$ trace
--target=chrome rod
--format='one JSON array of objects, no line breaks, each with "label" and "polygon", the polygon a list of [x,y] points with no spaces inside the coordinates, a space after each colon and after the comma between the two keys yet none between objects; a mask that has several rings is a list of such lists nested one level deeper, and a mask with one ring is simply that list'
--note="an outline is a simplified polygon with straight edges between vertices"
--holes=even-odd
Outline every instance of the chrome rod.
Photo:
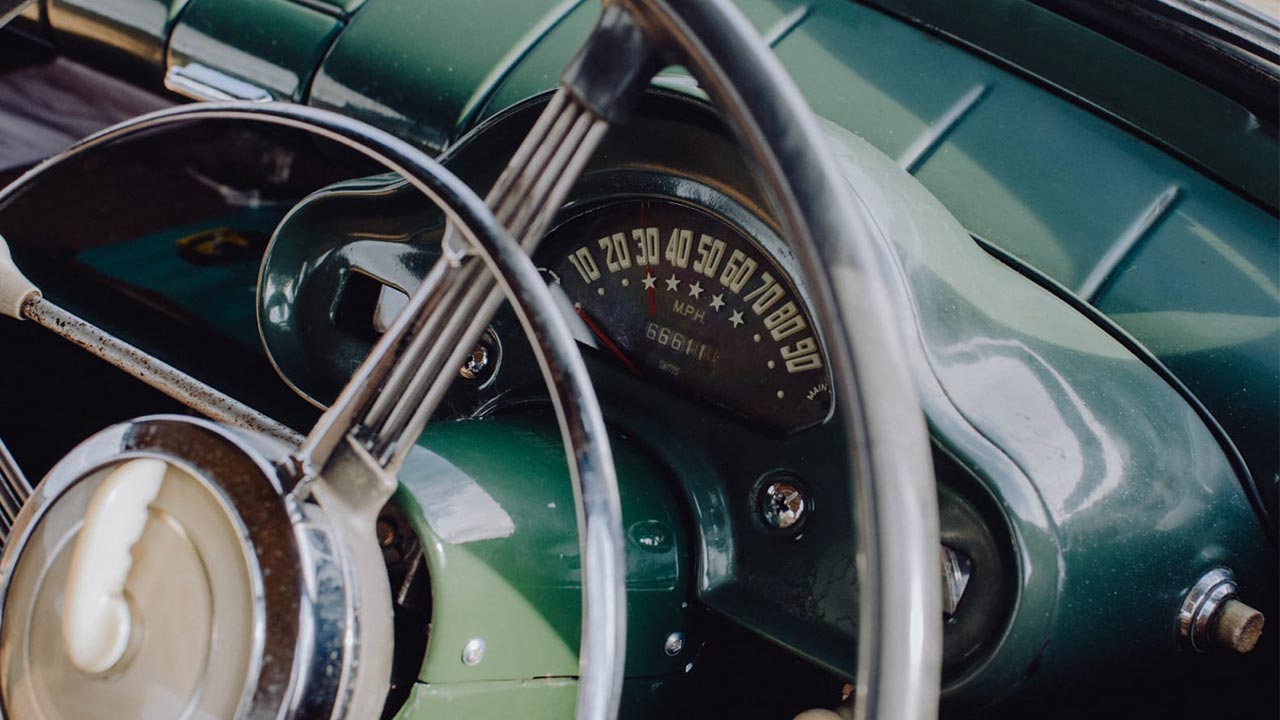
[{"label": "chrome rod", "polygon": [[6,541],[10,530],[18,513],[32,491],[31,486],[4,442],[0,439],[0,543]]},{"label": "chrome rod", "polygon": [[132,345],[45,299],[37,295],[23,303],[22,315],[161,392],[214,420],[265,433],[296,447],[302,442],[303,435]]},{"label": "chrome rod", "polygon": [[[390,469],[400,464],[455,377],[446,369],[460,363],[502,300],[500,291],[481,263],[459,248],[460,236],[451,226],[444,240],[445,253],[434,272],[451,278],[438,306],[452,309],[449,317],[425,317],[405,346],[404,361],[390,372],[360,423],[369,452]],[[488,195],[486,203],[497,210],[495,217],[510,229],[525,250],[531,252],[607,129],[607,124],[560,92],[553,97]]]},{"label": "chrome rod", "polygon": [[[536,177],[545,171],[546,160],[551,154],[550,148],[559,143],[569,122],[578,114],[577,105],[567,104],[567,95],[562,91],[555,94],[498,179],[485,202],[491,207],[499,207],[512,194],[520,195],[528,176]],[[429,379],[439,372],[442,365],[428,354],[441,336],[446,337],[457,335],[458,331],[441,333],[433,329],[443,320],[433,316],[423,324],[423,330],[405,352],[409,357],[424,358],[423,362],[402,364],[393,371],[386,381],[383,391],[374,400],[362,424],[376,431],[377,436],[387,437],[387,419],[394,409],[404,405],[405,396],[424,374]],[[442,241],[446,252],[439,264],[442,272],[455,271],[461,276],[443,305],[452,308],[474,307],[476,303],[472,289],[483,280],[483,269],[478,263],[469,262],[472,250],[451,225]],[[508,220],[500,209],[494,215],[505,226]],[[432,366],[428,374],[421,369],[425,363]]]},{"label": "chrome rod", "polygon": [[8,487],[12,488],[19,499],[25,501],[32,493],[32,487],[5,444],[0,439],[0,473]]},{"label": "chrome rod", "polygon": [[[432,413],[456,378],[455,374],[445,370],[459,365],[483,332],[490,318],[502,301],[503,295],[494,278],[477,262],[462,305],[442,334],[434,340],[433,351],[417,376],[411,392],[404,397],[393,423],[389,419],[384,448],[391,451],[389,466],[394,467],[404,460]],[[540,241],[548,223],[562,204],[576,177],[605,135],[608,123],[586,112],[575,112],[580,118],[567,125],[550,152],[545,153],[547,168],[519,174],[532,184],[530,194],[509,205],[508,214],[518,214],[524,208],[535,208],[532,218],[521,221],[519,230],[512,228],[512,234],[526,252],[531,253]],[[495,187],[490,196],[510,193],[511,189]],[[505,224],[512,218],[498,217]],[[536,212],[544,208],[553,210],[549,212]]]}]

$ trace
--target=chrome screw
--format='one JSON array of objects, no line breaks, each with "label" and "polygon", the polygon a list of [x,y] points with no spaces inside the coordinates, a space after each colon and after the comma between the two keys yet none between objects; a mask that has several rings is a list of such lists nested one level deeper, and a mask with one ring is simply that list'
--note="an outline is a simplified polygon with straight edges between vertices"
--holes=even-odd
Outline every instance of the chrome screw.
[{"label": "chrome screw", "polygon": [[474,666],[479,664],[484,658],[486,650],[486,641],[480,638],[473,638],[464,645],[461,658],[463,663],[468,666]]},{"label": "chrome screw", "polygon": [[664,643],[664,651],[666,655],[674,657],[682,652],[685,642],[685,637],[682,632],[676,631],[668,635]]},{"label": "chrome screw", "polygon": [[488,367],[489,363],[489,354],[486,348],[482,345],[478,345],[471,352],[461,367],[459,371],[460,376],[469,380],[473,380],[483,375]]},{"label": "chrome screw", "polygon": [[786,530],[796,527],[803,519],[808,509],[808,503],[801,488],[795,483],[784,480],[768,482],[760,496],[760,513],[767,526],[777,530]]}]

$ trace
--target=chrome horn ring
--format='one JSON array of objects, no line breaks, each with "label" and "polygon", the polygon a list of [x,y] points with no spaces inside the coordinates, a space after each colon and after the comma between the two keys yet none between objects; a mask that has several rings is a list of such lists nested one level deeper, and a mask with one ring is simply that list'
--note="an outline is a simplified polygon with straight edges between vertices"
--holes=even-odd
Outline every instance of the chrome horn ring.
[{"label": "chrome horn ring", "polygon": [[[268,123],[306,131],[352,148],[401,175],[445,211],[455,237],[472,249],[454,247],[433,282],[426,282],[298,451],[287,452],[267,437],[190,419],[148,418],[101,432],[56,467],[20,514],[0,565],[11,570],[0,579],[0,613],[8,607],[34,608],[43,585],[13,603],[13,578],[21,576],[32,536],[77,485],[86,481],[105,487],[101,472],[141,456],[165,461],[168,469],[160,488],[168,488],[170,474],[178,472],[216,497],[228,495],[216,479],[183,453],[203,452],[201,443],[189,442],[159,453],[132,448],[120,436],[195,433],[217,438],[220,456],[235,456],[257,470],[256,485],[270,489],[278,503],[221,504],[231,528],[243,528],[245,516],[275,505],[293,528],[282,541],[294,548],[298,562],[293,583],[285,583],[300,609],[324,595],[314,607],[332,632],[305,632],[308,615],[297,616],[301,651],[286,657],[265,652],[265,635],[254,641],[242,692],[236,694],[235,716],[376,717],[382,709],[389,681],[393,637],[390,592],[374,530],[375,517],[395,489],[394,473],[426,421],[427,412],[413,412],[390,439],[364,436],[362,420],[385,388],[383,382],[415,381],[415,372],[397,373],[431,349],[430,329],[423,326],[473,252],[492,270],[511,301],[533,345],[556,408],[579,506],[579,541],[582,546],[584,610],[579,701],[582,717],[612,717],[618,706],[626,627],[620,502],[602,416],[575,341],[531,261],[477,196],[453,175],[413,147],[381,131],[331,112],[284,104],[227,103],[184,107],[143,116],[96,134],[60,156],[32,170],[0,194],[0,204],[48,169],[99,146],[173,124],[209,119]],[[94,504],[105,501],[96,490],[91,497],[79,496],[64,523],[58,546],[64,549]],[[289,682],[272,684],[277,694],[263,695],[249,687],[274,662]],[[76,564],[75,552],[35,557],[41,579],[53,561]],[[0,631],[0,648],[30,647],[8,623]],[[260,604],[253,611],[270,619],[289,614],[288,603],[273,609]],[[141,650],[122,650],[105,672],[110,675]],[[255,560],[247,564],[251,579],[266,568]],[[20,661],[14,683],[30,683]],[[197,699],[206,689],[201,681],[187,689]],[[125,556],[144,531],[141,525],[125,547]],[[7,705],[12,692],[5,692],[5,715],[23,712]],[[23,303],[44,303],[36,290]],[[341,638],[340,646],[328,645],[324,638]]]}]

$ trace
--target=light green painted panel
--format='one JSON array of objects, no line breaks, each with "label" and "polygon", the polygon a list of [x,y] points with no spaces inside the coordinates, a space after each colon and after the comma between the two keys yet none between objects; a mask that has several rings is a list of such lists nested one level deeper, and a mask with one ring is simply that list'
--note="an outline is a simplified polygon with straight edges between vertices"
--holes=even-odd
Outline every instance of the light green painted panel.
[{"label": "light green painted panel", "polygon": [[[574,501],[559,433],[546,412],[464,422],[431,424],[419,443],[431,451],[415,451],[401,471],[399,499],[423,541],[432,587],[432,620],[421,680],[430,683],[474,682],[577,675],[581,619],[581,568]],[[691,597],[688,548],[667,475],[633,443],[617,436],[611,438],[622,498],[626,549],[628,621],[627,676],[656,676],[682,672],[687,656],[667,657],[662,648],[668,633],[685,630],[685,604]],[[473,638],[483,638],[488,646],[483,662],[470,667],[461,662],[462,647]]]}]

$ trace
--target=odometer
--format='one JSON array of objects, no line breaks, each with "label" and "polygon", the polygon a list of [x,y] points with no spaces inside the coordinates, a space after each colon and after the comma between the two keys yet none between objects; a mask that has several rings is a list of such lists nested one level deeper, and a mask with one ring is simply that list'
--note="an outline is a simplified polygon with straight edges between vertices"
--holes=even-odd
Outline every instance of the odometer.
[{"label": "odometer", "polygon": [[683,203],[648,199],[609,203],[572,218],[555,229],[538,255],[549,281],[568,297],[581,337],[631,370],[668,386],[684,390],[761,425],[790,433],[822,421],[830,414],[831,396],[825,357],[805,303],[784,268],[744,232],[715,215]]}]

